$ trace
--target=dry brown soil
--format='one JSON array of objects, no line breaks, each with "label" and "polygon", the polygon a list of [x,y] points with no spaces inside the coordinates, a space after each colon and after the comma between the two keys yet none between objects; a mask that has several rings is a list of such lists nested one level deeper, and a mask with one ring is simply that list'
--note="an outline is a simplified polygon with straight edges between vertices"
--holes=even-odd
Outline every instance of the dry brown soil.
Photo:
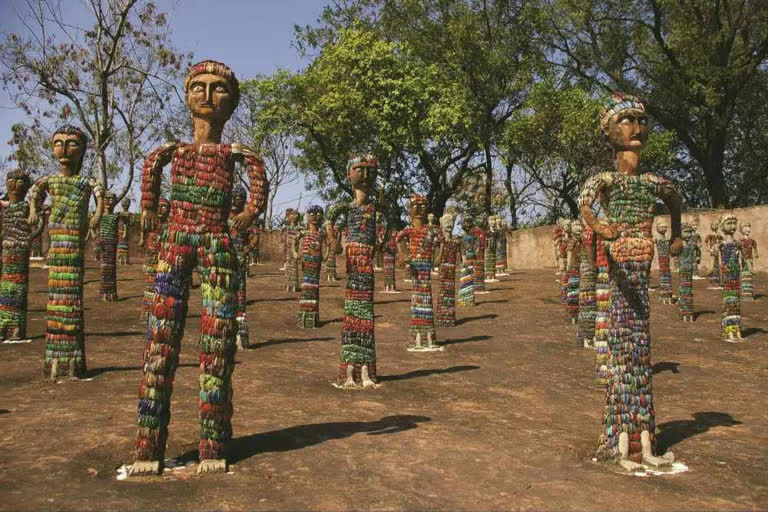
[{"label": "dry brown soil", "polygon": [[[249,321],[256,348],[238,353],[234,377],[235,411],[230,474],[197,477],[194,466],[167,471],[160,477],[118,481],[116,469],[131,459],[145,325],[139,320],[138,309],[143,282],[140,264],[119,268],[119,303],[98,303],[98,268],[90,266],[86,274],[88,382],[45,383],[42,379],[45,284],[45,270],[33,268],[29,321],[32,344],[0,345],[0,510],[501,510],[754,510],[768,507],[768,275],[756,276],[758,302],[743,305],[743,326],[748,343],[737,345],[719,342],[720,292],[706,289],[706,281],[695,281],[697,321],[690,326],[677,321],[675,306],[653,305],[652,321],[655,399],[660,443],[690,467],[689,472],[674,476],[640,478],[616,473],[615,468],[591,461],[600,427],[603,393],[594,383],[594,352],[574,346],[574,328],[566,324],[551,271],[516,272],[491,286],[473,310],[460,310],[460,326],[438,330],[443,353],[415,354],[404,351],[408,333],[409,293],[376,296],[377,342],[382,388],[371,391],[340,391],[328,385],[336,373],[343,301],[343,282],[321,288],[323,328],[303,331],[295,327],[296,297],[282,291],[282,279],[275,264],[256,267],[258,274],[249,280]],[[197,337],[200,309],[199,292],[194,289],[180,367],[176,377],[167,457],[196,463],[197,429]]]}]

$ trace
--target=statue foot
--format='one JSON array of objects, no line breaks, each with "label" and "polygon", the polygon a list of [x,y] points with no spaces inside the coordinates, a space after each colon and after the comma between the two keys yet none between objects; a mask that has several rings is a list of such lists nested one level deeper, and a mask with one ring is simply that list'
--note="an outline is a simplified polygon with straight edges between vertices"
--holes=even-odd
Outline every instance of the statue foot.
[{"label": "statue foot", "polygon": [[646,467],[642,464],[634,462],[628,459],[619,459],[619,465],[624,469],[631,472],[638,471],[645,471]]},{"label": "statue foot", "polygon": [[367,365],[363,365],[361,369],[361,379],[363,388],[374,388],[378,386],[370,377]]},{"label": "statue foot", "polygon": [[162,469],[159,461],[136,461],[129,467],[127,475],[130,477],[157,475],[161,473]]},{"label": "statue foot", "polygon": [[226,459],[203,459],[198,466],[197,471],[198,474],[209,473],[227,473],[227,464]]}]

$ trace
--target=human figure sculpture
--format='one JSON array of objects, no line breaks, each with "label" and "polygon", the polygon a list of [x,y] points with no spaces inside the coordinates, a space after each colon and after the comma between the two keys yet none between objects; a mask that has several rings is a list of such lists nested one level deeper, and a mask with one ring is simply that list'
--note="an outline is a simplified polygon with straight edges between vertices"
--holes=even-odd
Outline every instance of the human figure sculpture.
[{"label": "human figure sculpture", "polygon": [[439,351],[444,350],[442,346],[437,345],[435,329],[431,281],[431,270],[435,255],[439,246],[439,235],[427,222],[427,204],[424,196],[417,194],[410,195],[409,210],[411,225],[400,231],[397,237],[398,248],[401,253],[405,255],[413,282],[413,290],[411,304],[411,313],[409,329],[410,341],[405,350],[410,351]]},{"label": "human figure sculpture", "polygon": [[455,218],[453,214],[448,213],[439,218],[442,231],[440,241],[441,245],[440,254],[439,287],[437,305],[436,325],[450,327],[455,326],[456,318],[456,266],[461,257],[461,240],[453,236]]},{"label": "human figure sculpture", "polygon": [[131,216],[129,211],[131,203],[131,200],[126,196],[121,203],[123,210],[118,218],[120,226],[119,231],[119,237],[117,245],[117,260],[120,265],[130,265],[129,244]]},{"label": "human figure sculpture", "polygon": [[737,218],[732,213],[726,213],[721,219],[719,228],[722,233],[722,240],[718,247],[717,259],[720,264],[720,280],[723,284],[724,289],[723,298],[722,330],[721,337],[722,341],[733,342],[743,342],[741,331],[741,272],[744,262],[741,244],[734,237],[738,224]]},{"label": "human figure sculpture", "polygon": [[507,232],[504,219],[498,214],[495,219],[497,236],[496,249],[496,277],[507,276]]},{"label": "human figure sculpture", "polygon": [[262,265],[260,257],[260,242],[261,228],[258,224],[253,226],[249,230],[249,246],[250,248],[248,265],[251,266],[258,265]]},{"label": "human figure sculpture", "polygon": [[[33,236],[30,242],[30,261],[39,261],[43,260],[43,235],[50,213],[50,206],[43,205],[42,202],[37,205],[37,210],[39,213],[39,224],[34,230]],[[39,195],[38,201],[44,200],[45,196]]]},{"label": "human figure sculpture", "polygon": [[350,155],[347,166],[347,177],[353,189],[353,203],[348,210],[346,242],[344,249],[347,272],[347,282],[345,291],[344,318],[342,326],[340,363],[337,380],[334,384],[338,388],[350,389],[373,388],[377,386],[377,368],[374,326],[375,326],[373,296],[374,290],[373,252],[376,239],[376,210],[371,201],[371,195],[376,179],[377,160],[372,154]]},{"label": "human figure sculpture", "polygon": [[384,293],[395,294],[402,293],[397,290],[396,277],[397,236],[398,232],[388,226],[384,236],[379,245],[383,254],[384,274],[385,281],[384,286]]},{"label": "human figure sculpture", "polygon": [[238,349],[245,349],[250,348],[249,329],[246,310],[247,292],[247,281],[248,255],[250,251],[250,227],[243,228],[237,225],[235,221],[244,210],[247,202],[247,190],[240,184],[233,186],[231,200],[231,205],[228,217],[230,240],[236,259],[234,276],[236,280],[236,298],[237,302],[236,313],[237,328],[236,343]]},{"label": "human figure sculpture", "polygon": [[293,256],[292,248],[296,239],[300,236],[302,231],[298,221],[298,211],[291,209],[287,209],[286,214],[287,224],[284,229],[284,240],[286,245],[285,270],[285,289],[289,292],[299,292],[298,271],[298,262]]},{"label": "human figure sculpture", "polygon": [[689,321],[694,322],[694,313],[693,309],[694,301],[692,280],[695,267],[700,260],[701,253],[699,247],[693,240],[694,231],[691,225],[686,223],[682,223],[681,228],[681,234],[683,241],[683,246],[680,253],[678,266],[679,286],[678,301],[680,318],[685,322]]},{"label": "human figure sculpture", "polygon": [[460,278],[458,305],[460,307],[471,307],[475,306],[474,288],[474,267],[476,259],[476,254],[477,242],[473,233],[474,224],[471,216],[465,215],[462,220],[462,225],[463,235],[461,240],[462,246],[462,264]]},{"label": "human figure sculpture", "polygon": [[656,229],[659,237],[656,241],[657,256],[659,269],[659,301],[663,304],[672,304],[672,280],[670,260],[669,240],[666,239],[666,234],[668,227],[665,222],[659,222]]},{"label": "human figure sculpture", "polygon": [[742,254],[744,261],[741,276],[741,299],[750,302],[754,301],[754,292],[753,275],[752,270],[754,269],[755,259],[759,258],[757,243],[751,236],[751,223],[747,222],[743,222],[739,227],[742,237],[739,241],[742,249]]},{"label": "human figure sculpture", "polygon": [[[194,143],[172,142],[155,149],[146,159],[142,173],[141,222],[143,232],[153,232],[157,227],[162,168],[171,161],[171,209],[170,218],[158,257],[155,294],[147,324],[147,342],[144,354],[144,373],[139,390],[138,421],[135,461],[128,472],[129,476],[157,474],[162,471],[170,418],[170,404],[174,378],[179,359],[193,269],[197,268],[201,284],[200,290],[202,306],[199,343],[200,432],[198,473],[225,472],[227,468],[224,449],[232,434],[232,377],[236,350],[238,277],[235,251],[230,236],[230,229],[245,230],[256,220],[267,196],[266,172],[261,158],[253,151],[239,144],[220,142],[224,125],[236,108],[239,98],[239,84],[232,70],[222,63],[208,60],[192,65],[184,79],[184,94],[194,127]],[[250,181],[249,199],[242,212],[229,221],[234,181],[234,164],[241,162]]]},{"label": "human figure sculpture", "polygon": [[[699,222],[698,218],[694,218],[689,224],[693,232],[691,239],[691,243],[697,246],[701,254],[701,249],[703,242],[701,235],[699,233]],[[693,280],[699,280],[706,278],[702,276],[698,273],[700,272],[699,267],[700,262],[697,262],[694,267]]]},{"label": "human figure sculpture", "polygon": [[596,383],[604,387],[607,381],[609,352],[609,339],[611,324],[611,280],[609,274],[609,268],[606,242],[595,232],[595,258],[596,266],[595,295],[596,299],[594,347],[596,354]]},{"label": "human figure sculpture", "polygon": [[484,264],[484,280],[486,283],[491,282],[498,282],[496,275],[496,265],[497,235],[498,235],[495,215],[493,215],[488,217],[487,222],[488,228],[485,233],[486,237]]},{"label": "human figure sculpture", "polygon": [[319,312],[319,293],[320,273],[322,262],[328,258],[328,247],[325,236],[325,231],[320,229],[323,215],[323,211],[321,207],[314,205],[307,210],[307,230],[294,240],[294,245],[292,249],[293,257],[300,262],[302,273],[301,292],[298,303],[298,311],[297,326],[304,328],[313,328],[320,327]]},{"label": "human figure sculpture", "polygon": [[711,233],[705,237],[704,242],[711,259],[711,270],[709,275],[710,289],[718,289],[722,288],[722,284],[720,270],[719,251],[719,247],[723,240],[723,236],[719,233],[720,223],[720,218],[710,224]]},{"label": "human figure sculpture", "polygon": [[565,238],[565,231],[563,226],[566,219],[562,218],[558,218],[553,231],[552,238],[556,271],[555,272],[555,281],[559,283],[560,279],[559,277],[564,270],[564,253],[561,256],[561,246],[564,252],[565,249],[562,245]]},{"label": "human figure sculpture", "polygon": [[376,239],[377,243],[375,248],[374,257],[374,271],[382,271],[384,267],[383,257],[385,257],[380,249],[381,248],[379,240],[384,237],[387,231],[387,226],[383,219],[381,212],[377,212],[376,217]]},{"label": "human figure sculpture", "polygon": [[582,228],[581,223],[577,220],[573,220],[570,224],[570,234],[566,258],[566,283],[567,281],[565,310],[566,312],[566,320],[573,324],[578,324],[580,291],[580,278],[581,256],[583,251],[582,244]]},{"label": "human figure sculpture", "polygon": [[[428,226],[432,229],[433,235],[438,241],[440,237],[441,231],[439,220],[436,215],[432,213],[428,213],[427,218],[427,222]],[[440,264],[439,260],[433,260],[431,273],[435,274],[439,274],[439,270]]]},{"label": "human figure sculpture", "polygon": [[158,204],[158,222],[154,230],[146,234],[144,239],[140,241],[140,245],[145,242],[145,259],[144,263],[145,287],[142,302],[142,307],[141,318],[144,319],[148,318],[154,298],[155,292],[158,256],[165,234],[165,228],[167,224],[170,210],[170,203],[165,197],[160,197]]},{"label": "human figure sculpture", "polygon": [[[98,229],[103,209],[103,187],[91,179],[80,175],[87,144],[87,136],[78,128],[67,125],[56,130],[52,137],[53,152],[60,165],[60,174],[39,178],[30,190],[30,211],[28,221],[30,225],[37,225],[39,221],[37,207],[39,195],[47,193],[51,199],[51,213],[49,219],[50,249],[48,255],[49,274],[48,285],[46,346],[43,376],[55,380],[60,376],[75,379],[84,378],[86,371],[83,304],[84,244],[87,231]],[[88,209],[91,193],[96,197],[96,211],[88,222]]]},{"label": "human figure sculpture", "polygon": [[[670,463],[674,459],[670,453],[662,457],[655,456],[655,411],[653,406],[648,286],[653,251],[652,224],[657,197],[664,202],[671,214],[671,254],[678,255],[682,242],[680,235],[680,215],[681,199],[674,186],[662,176],[640,172],[639,153],[647,141],[648,127],[644,104],[634,96],[616,92],[604,101],[600,114],[601,127],[614,149],[616,172],[603,172],[592,177],[583,185],[580,200],[582,218],[595,232],[606,240],[610,277],[612,285],[609,344],[609,355],[603,428],[597,457],[606,460],[618,460],[624,468],[631,470],[644,468],[644,464],[658,466]],[[608,222],[598,221],[591,208],[597,198],[602,198]]]},{"label": "human figure sculpture", "polygon": [[334,225],[333,221],[329,219],[324,222],[325,237],[328,247],[328,256],[325,267],[327,281],[332,282],[338,281],[337,270],[337,255],[342,253],[341,233],[338,228]]},{"label": "human figure sculpture", "polygon": [[114,212],[116,204],[116,194],[109,192],[104,195],[104,212],[100,223],[98,241],[101,272],[99,295],[100,299],[105,302],[114,302],[118,301],[116,270],[118,243],[118,227],[120,215]]},{"label": "human figure sculpture", "polygon": [[41,233],[44,224],[39,223],[33,228],[27,223],[30,207],[25,198],[31,185],[30,177],[25,171],[13,170],[6,174],[6,188],[8,200],[0,202],[3,239],[2,266],[0,281],[0,341],[20,341],[26,338],[30,240]]},{"label": "human figure sculpture", "polygon": [[486,236],[482,218],[478,218],[479,225],[476,223],[472,229],[476,244],[474,265],[473,286],[475,295],[490,293],[486,290],[485,283],[485,258]]},{"label": "human figure sculpture", "polygon": [[585,226],[581,233],[581,253],[579,259],[579,285],[578,310],[578,330],[576,340],[576,345],[588,348],[593,346],[595,337],[596,299],[596,267],[591,266],[595,258],[593,254],[595,247],[595,239],[594,232],[589,226]]},{"label": "human figure sculpture", "polygon": [[565,305],[567,302],[567,294],[568,284],[567,265],[568,259],[567,257],[572,238],[571,229],[572,224],[570,219],[563,219],[561,224],[563,229],[563,236],[560,241],[559,250],[560,261],[559,264],[560,271],[558,275],[560,288],[560,302]]}]

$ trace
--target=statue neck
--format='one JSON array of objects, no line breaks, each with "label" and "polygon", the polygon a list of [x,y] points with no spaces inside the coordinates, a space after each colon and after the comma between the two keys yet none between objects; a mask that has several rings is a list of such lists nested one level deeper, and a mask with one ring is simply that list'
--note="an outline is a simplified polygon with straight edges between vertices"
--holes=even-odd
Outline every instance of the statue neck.
[{"label": "statue neck", "polygon": [[616,151],[616,171],[621,174],[635,176],[640,174],[639,169],[639,154],[637,151],[627,150]]},{"label": "statue neck", "polygon": [[194,128],[194,144],[197,146],[208,144],[219,144],[221,141],[224,123],[215,122],[213,123],[207,119],[196,117],[193,118]]}]

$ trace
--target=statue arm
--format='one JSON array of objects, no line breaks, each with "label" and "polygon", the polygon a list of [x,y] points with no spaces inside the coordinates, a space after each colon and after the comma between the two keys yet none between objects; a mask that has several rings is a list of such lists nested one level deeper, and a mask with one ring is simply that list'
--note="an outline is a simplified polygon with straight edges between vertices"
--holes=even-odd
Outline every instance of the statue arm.
[{"label": "statue arm", "polygon": [[[49,176],[43,176],[35,182],[28,192],[30,206],[28,222],[31,225],[37,225],[38,221],[38,215],[37,206],[40,200],[45,197],[45,195],[48,191]],[[42,193],[42,198],[40,196]]]},{"label": "statue arm", "polygon": [[142,217],[144,211],[157,212],[160,195],[160,186],[163,167],[171,161],[174,152],[180,144],[171,142],[166,144],[155,150],[145,160],[142,172],[141,201]]},{"label": "statue arm", "polygon": [[245,210],[254,218],[265,209],[269,188],[266,170],[264,163],[260,156],[254,151],[247,147],[239,144],[232,144],[232,151],[234,156],[244,164],[249,181],[249,196],[248,201],[245,206]]},{"label": "statue arm", "polygon": [[583,221],[597,234],[606,240],[614,240],[618,235],[617,230],[612,226],[598,220],[592,209],[594,202],[599,198],[603,199],[603,192],[606,187],[610,185],[611,181],[610,173],[602,173],[592,177],[585,182],[583,186],[579,197],[580,213]]},{"label": "statue arm", "polygon": [[670,253],[673,256],[677,256],[682,248],[681,227],[681,219],[682,199],[676,187],[668,180],[657,176],[658,184],[658,194],[670,213],[671,222]]}]

